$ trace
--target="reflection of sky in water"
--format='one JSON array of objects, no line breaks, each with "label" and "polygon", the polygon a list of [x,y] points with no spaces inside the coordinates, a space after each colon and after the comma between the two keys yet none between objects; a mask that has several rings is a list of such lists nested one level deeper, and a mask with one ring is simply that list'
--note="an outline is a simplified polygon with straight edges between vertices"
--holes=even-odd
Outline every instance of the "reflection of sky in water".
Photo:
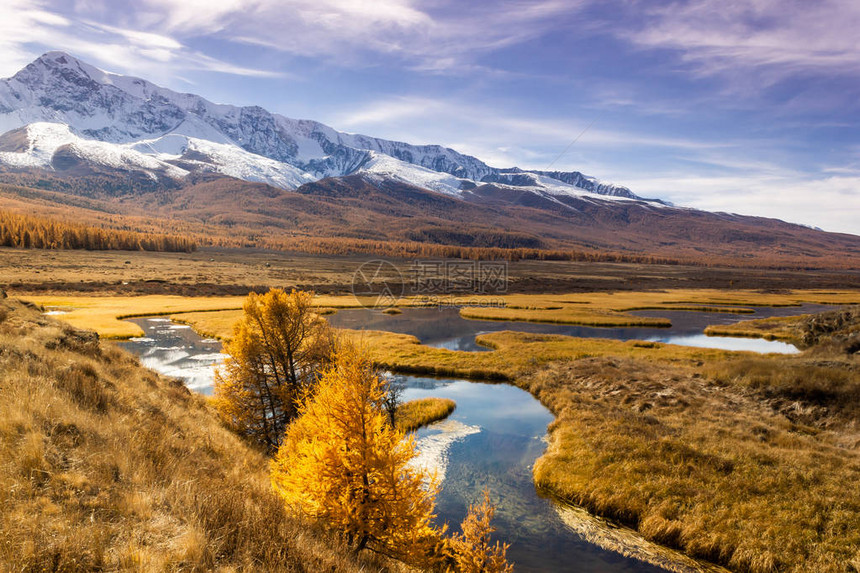
[{"label": "reflection of sky in water", "polygon": [[665,317],[672,321],[672,328],[606,328],[508,321],[467,320],[460,317],[458,308],[449,307],[404,309],[399,315],[387,315],[378,310],[364,309],[339,310],[336,314],[326,317],[333,326],[344,328],[382,330],[413,335],[429,346],[466,351],[489,351],[476,343],[475,337],[481,334],[504,330],[534,333],[555,334],[589,338],[608,338],[622,340],[658,340],[662,342],[703,347],[760,352],[796,353],[794,346],[782,342],[748,338],[704,336],[703,331],[707,326],[729,324],[743,320],[819,312],[833,307],[808,304],[794,307],[757,307],[754,314],[711,313],[683,311],[639,311],[631,313],[638,316]]},{"label": "reflection of sky in water", "polygon": [[452,444],[472,434],[480,432],[481,428],[477,426],[464,424],[456,420],[444,420],[427,429],[423,436],[416,443],[418,454],[412,461],[412,465],[422,469],[431,474],[435,474],[440,483],[444,480],[449,460],[448,452]]},{"label": "reflection of sky in water", "polygon": [[779,341],[750,338],[724,337],[713,337],[702,334],[682,335],[659,337],[650,337],[646,340],[686,346],[721,349],[735,351],[750,351],[760,353],[774,353],[789,354],[800,353],[794,345]]},{"label": "reflection of sky in water", "polygon": [[417,447],[421,452],[421,465],[436,468],[442,481],[437,500],[437,522],[447,522],[455,531],[464,517],[468,504],[479,501],[484,488],[489,488],[491,497],[497,508],[494,524],[497,528],[496,538],[512,544],[508,554],[518,571],[567,572],[655,572],[664,570],[600,548],[586,541],[567,526],[555,510],[552,502],[536,495],[531,473],[533,462],[545,449],[546,428],[554,416],[527,392],[507,384],[487,384],[457,380],[395,375],[395,379],[406,385],[402,397],[403,401],[427,397],[443,397],[455,400],[457,407],[448,419],[416,431]]},{"label": "reflection of sky in water", "polygon": [[119,344],[139,356],[142,364],[165,375],[182,379],[189,388],[205,394],[211,394],[215,367],[223,361],[225,355],[220,352],[221,344],[218,340],[201,338],[187,325],[174,324],[168,318],[145,318],[131,320],[144,330],[145,335]]}]

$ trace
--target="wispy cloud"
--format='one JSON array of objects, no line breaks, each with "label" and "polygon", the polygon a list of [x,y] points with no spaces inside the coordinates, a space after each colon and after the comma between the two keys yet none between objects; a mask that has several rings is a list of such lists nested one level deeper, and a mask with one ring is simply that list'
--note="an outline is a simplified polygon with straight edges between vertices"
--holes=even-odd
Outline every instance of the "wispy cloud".
[{"label": "wispy cloud", "polygon": [[773,82],[791,74],[841,71],[855,73],[860,69],[860,37],[856,32],[860,27],[860,5],[854,0],[754,0],[742,2],[727,2],[711,0],[687,0],[649,8],[644,12],[640,27],[618,33],[641,47],[678,50],[682,59],[700,74],[727,74],[744,73],[752,67],[759,71],[759,80]]},{"label": "wispy cloud", "polygon": [[[398,97],[372,102],[361,108],[334,116],[330,121],[337,127],[353,130],[375,131],[392,129],[412,123],[428,125],[441,124],[455,137],[461,137],[464,132],[479,134],[484,139],[493,139],[501,145],[506,142],[518,145],[531,144],[560,150],[596,118],[598,124],[587,130],[580,139],[580,146],[622,148],[638,147],[667,148],[678,150],[713,150],[739,147],[747,142],[737,142],[664,136],[600,127],[599,115],[588,115],[578,119],[541,119],[516,115],[477,104],[449,99],[414,97]],[[459,129],[449,130],[448,123],[460,125]]]},{"label": "wispy cloud", "polygon": [[0,4],[0,49],[4,56],[0,69],[0,76],[9,76],[25,65],[41,52],[50,49],[63,49],[109,70],[144,75],[155,80],[171,78],[189,70],[217,72],[238,75],[263,77],[279,75],[279,73],[240,66],[212,57],[192,49],[167,33],[116,25],[84,16],[64,15],[59,8],[60,4],[46,0],[8,0]]},{"label": "wispy cloud", "polygon": [[421,1],[409,0],[143,0],[139,17],[146,20],[149,26],[184,36],[214,35],[231,41],[260,45],[294,55],[325,58],[343,64],[374,64],[374,56],[383,55],[397,59],[417,70],[438,73],[467,73],[474,68],[475,55],[526,41],[553,27],[555,18],[574,13],[581,2],[554,0],[503,0],[491,6],[448,0]]}]

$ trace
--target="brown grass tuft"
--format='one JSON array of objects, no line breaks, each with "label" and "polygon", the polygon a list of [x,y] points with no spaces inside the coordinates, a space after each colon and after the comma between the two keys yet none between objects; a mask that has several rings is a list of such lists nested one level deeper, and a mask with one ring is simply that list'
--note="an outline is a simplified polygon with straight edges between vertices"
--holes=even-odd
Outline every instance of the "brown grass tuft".
[{"label": "brown grass tuft", "polygon": [[397,429],[406,432],[414,431],[421,427],[448,417],[455,410],[456,404],[452,399],[430,397],[421,399],[412,400],[399,405],[395,415]]}]

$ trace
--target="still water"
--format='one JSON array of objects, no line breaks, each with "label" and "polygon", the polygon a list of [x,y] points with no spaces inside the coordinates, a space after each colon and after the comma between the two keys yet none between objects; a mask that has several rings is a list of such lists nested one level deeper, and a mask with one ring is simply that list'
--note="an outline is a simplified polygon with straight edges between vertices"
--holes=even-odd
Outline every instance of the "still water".
[{"label": "still water", "polygon": [[507,555],[517,571],[538,572],[622,572],[703,571],[696,563],[644,542],[631,532],[612,527],[581,512],[566,509],[536,492],[532,478],[532,465],[545,449],[546,426],[553,420],[552,414],[527,392],[506,384],[485,384],[460,380],[399,376],[395,379],[405,384],[404,400],[433,396],[451,398],[458,404],[453,414],[446,420],[417,431],[418,448],[421,452],[418,462],[436,470],[443,480],[437,499],[438,520],[456,528],[465,516],[467,506],[480,500],[484,489],[488,488],[496,508],[494,520],[498,539],[511,544]]},{"label": "still water", "polygon": [[834,307],[821,305],[807,304],[793,307],[751,307],[756,311],[751,314],[681,311],[639,311],[630,313],[639,316],[669,318],[673,325],[668,328],[648,328],[632,327],[614,328],[504,321],[469,320],[461,317],[458,308],[450,307],[404,309],[402,314],[388,315],[372,309],[341,310],[327,318],[332,325],[339,328],[381,330],[414,335],[423,343],[431,346],[464,351],[488,351],[475,342],[475,337],[481,334],[504,330],[549,334],[556,334],[588,338],[606,338],[622,340],[642,340],[739,351],[794,353],[799,352],[793,345],[783,342],[749,338],[704,336],[703,331],[708,325],[722,325],[752,319],[822,312]]}]

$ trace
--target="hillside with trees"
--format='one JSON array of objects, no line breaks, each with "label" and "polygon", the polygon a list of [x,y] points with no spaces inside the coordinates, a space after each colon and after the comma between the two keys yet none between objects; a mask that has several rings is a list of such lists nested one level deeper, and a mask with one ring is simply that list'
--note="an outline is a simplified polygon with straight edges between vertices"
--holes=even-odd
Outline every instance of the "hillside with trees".
[{"label": "hillside with trees", "polygon": [[323,179],[291,191],[227,177],[194,177],[179,188],[76,194],[77,186],[68,187],[60,177],[46,177],[38,180],[39,188],[0,184],[0,198],[16,211],[51,216],[73,216],[76,221],[110,229],[174,234],[196,242],[199,246],[262,248],[318,254],[372,254],[386,256],[521,260],[525,259],[680,264],[787,269],[850,269],[860,267],[860,238],[848,234],[829,233],[772,219],[672,208],[633,201],[594,201],[570,198],[565,202],[493,201],[476,189],[459,199],[391,180],[374,186],[359,176]]},{"label": "hillside with trees", "polygon": [[355,554],[335,535],[324,533],[288,512],[270,486],[266,456],[226,428],[204,397],[189,392],[181,383],[141,367],[138,359],[113,346],[101,344],[92,332],[78,331],[41,315],[37,310],[8,299],[0,300],[0,568],[4,571],[327,571],[338,573],[406,570],[399,564],[369,553]]},{"label": "hillside with trees", "polygon": [[90,225],[73,223],[50,218],[21,214],[0,210],[0,246],[18,248],[56,249],[117,250],[133,250],[172,252],[193,252],[196,248],[196,241],[185,237],[161,234],[151,234],[127,230],[107,229]]}]

